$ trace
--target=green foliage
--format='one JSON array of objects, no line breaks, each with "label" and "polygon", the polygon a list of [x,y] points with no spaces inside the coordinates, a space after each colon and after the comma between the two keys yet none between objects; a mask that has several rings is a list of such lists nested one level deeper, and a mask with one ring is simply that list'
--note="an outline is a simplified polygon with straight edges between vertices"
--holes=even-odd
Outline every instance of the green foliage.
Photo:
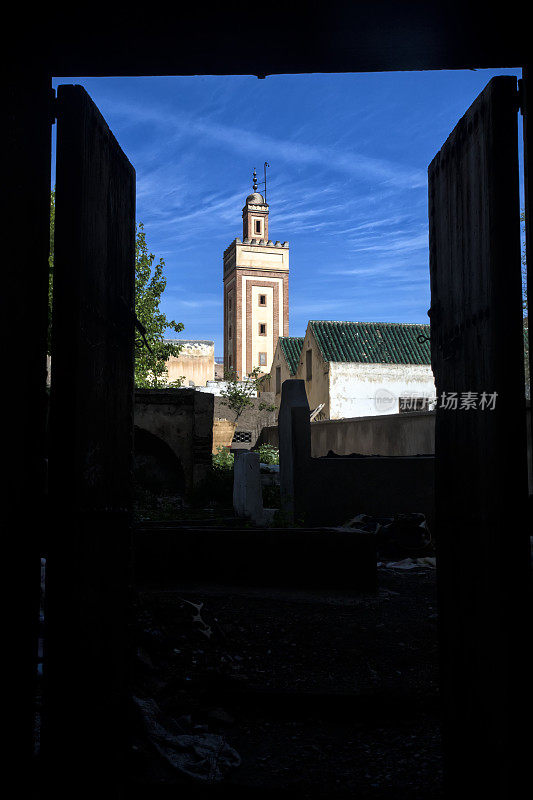
[{"label": "green foliage", "polygon": [[213,467],[208,474],[202,484],[191,491],[189,495],[189,499],[192,506],[198,508],[213,508],[226,509],[228,514],[232,514],[233,498],[233,469],[220,469]]},{"label": "green foliage", "polygon": [[262,487],[263,505],[264,508],[271,508],[278,509],[278,514],[281,504],[280,489],[279,485],[273,484],[267,484]]},{"label": "green foliage", "polygon": [[268,444],[263,444],[256,450],[259,454],[260,458],[260,462],[264,464],[270,464],[275,465],[279,464],[279,450],[273,446]]},{"label": "green foliage", "polygon": [[213,454],[212,459],[213,469],[223,471],[233,470],[234,462],[234,455],[227,447],[219,446],[216,454]]},{"label": "green foliage", "polygon": [[184,515],[183,500],[181,496],[155,492],[140,485],[135,482],[134,487],[133,519],[135,523],[138,524],[146,520],[164,520],[177,519]]},{"label": "green foliage", "polygon": [[253,398],[257,390],[257,384],[259,373],[258,367],[248,375],[248,379],[244,381],[240,380],[235,370],[226,370],[224,374],[224,379],[227,385],[220,393],[223,398],[222,403],[235,413],[235,423],[247,407],[253,406]]},{"label": "green foliage", "polygon": [[[139,387],[161,387],[168,386],[167,379],[168,372],[165,363],[171,356],[178,356],[181,349],[180,345],[165,343],[163,339],[165,331],[170,328],[176,332],[184,330],[184,325],[168,319],[159,307],[162,295],[166,287],[166,279],[163,273],[165,263],[162,258],[154,265],[155,257],[148,249],[143,224],[139,222],[136,233],[135,264],[135,289],[137,318],[146,331],[144,336],[151,350],[147,348],[142,335],[136,330],[135,349],[135,385]],[[169,384],[173,386],[181,386],[182,378]]]},{"label": "green foliage", "polygon": [[[245,380],[240,380],[235,370],[226,370],[224,374],[224,379],[227,385],[220,393],[223,398],[222,403],[231,409],[235,415],[234,421],[237,422],[239,418],[246,408],[253,406],[253,397],[261,391],[265,376],[260,372],[260,368],[256,367],[250,372]],[[276,410],[276,406],[262,402],[257,406],[260,411],[266,410],[271,411]]]},{"label": "green foliage", "polygon": [[189,495],[189,499],[192,505],[197,508],[205,507],[221,509],[225,509],[226,513],[231,514],[233,502],[233,476],[234,456],[227,447],[219,446],[216,453],[212,457],[212,466],[202,484],[194,489]]},{"label": "green foliage", "polygon": [[275,404],[271,404],[264,402],[260,402],[258,408],[261,411],[265,411],[272,412],[277,410],[277,406]]},{"label": "green foliage", "polygon": [[[293,519],[292,515],[278,508],[273,517],[271,527],[286,528],[299,528],[306,527],[307,525],[304,515],[297,516]],[[275,503],[271,507],[276,508]]]}]

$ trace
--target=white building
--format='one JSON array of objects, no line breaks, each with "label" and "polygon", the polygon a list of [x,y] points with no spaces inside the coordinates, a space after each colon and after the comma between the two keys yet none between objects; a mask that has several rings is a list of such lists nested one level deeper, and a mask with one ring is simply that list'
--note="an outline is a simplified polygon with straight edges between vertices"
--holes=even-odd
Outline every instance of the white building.
[{"label": "white building", "polygon": [[214,341],[204,340],[165,339],[165,343],[175,344],[181,347],[178,357],[172,356],[165,362],[168,374],[167,382],[170,383],[181,378],[184,387],[191,386],[206,386],[208,382],[215,381]]},{"label": "white building", "polygon": [[435,386],[431,366],[428,324],[309,321],[304,340],[291,337],[279,342],[274,358],[269,388],[276,393],[276,399],[279,405],[281,386],[284,378],[298,378],[304,381],[311,410],[323,406],[316,419],[335,419],[397,413],[403,411],[430,409],[435,405]]}]

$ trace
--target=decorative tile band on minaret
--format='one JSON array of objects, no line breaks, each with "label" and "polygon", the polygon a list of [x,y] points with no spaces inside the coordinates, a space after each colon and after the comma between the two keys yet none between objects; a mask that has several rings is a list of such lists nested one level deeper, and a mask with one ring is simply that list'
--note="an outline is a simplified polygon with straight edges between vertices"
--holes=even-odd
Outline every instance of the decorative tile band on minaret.
[{"label": "decorative tile band on minaret", "polygon": [[269,216],[269,206],[262,194],[257,192],[257,175],[254,167],[252,187],[254,191],[246,199],[242,212],[243,228],[243,239],[236,238],[224,252],[223,263],[224,303],[224,369],[234,372],[242,379],[257,367],[265,374],[269,372],[279,336],[289,336],[289,242],[271,241],[268,234]]}]

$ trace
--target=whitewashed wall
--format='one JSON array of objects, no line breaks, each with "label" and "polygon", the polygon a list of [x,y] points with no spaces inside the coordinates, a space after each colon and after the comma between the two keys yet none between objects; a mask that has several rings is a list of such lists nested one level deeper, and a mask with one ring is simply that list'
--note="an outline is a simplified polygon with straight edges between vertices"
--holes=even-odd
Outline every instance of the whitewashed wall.
[{"label": "whitewashed wall", "polygon": [[[197,391],[212,394],[216,396],[222,396],[222,392],[227,390],[229,385],[227,381],[208,381],[206,386],[198,386],[194,387]],[[248,392],[248,397],[254,398],[258,396],[257,391],[252,390]],[[240,381],[239,383],[242,388],[248,387],[249,383],[248,381]]]},{"label": "whitewashed wall", "polygon": [[338,419],[350,417],[371,416],[378,414],[393,414],[399,412],[399,398],[407,396],[435,398],[435,385],[430,366],[418,365],[340,363],[329,362],[329,419]]},{"label": "whitewashed wall", "polygon": [[166,363],[169,383],[179,378],[183,379],[183,385],[188,386],[190,381],[196,386],[205,386],[208,381],[214,381],[214,342],[207,340],[191,340],[167,339],[164,341],[182,345],[182,350],[177,357],[171,356]]}]

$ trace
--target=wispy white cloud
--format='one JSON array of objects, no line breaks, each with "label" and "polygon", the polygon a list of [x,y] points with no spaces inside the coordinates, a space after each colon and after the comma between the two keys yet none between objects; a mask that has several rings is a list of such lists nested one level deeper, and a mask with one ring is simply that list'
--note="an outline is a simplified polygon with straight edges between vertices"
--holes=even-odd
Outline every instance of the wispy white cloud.
[{"label": "wispy white cloud", "polygon": [[381,253],[385,252],[393,255],[404,252],[411,253],[423,249],[428,249],[429,245],[427,232],[414,235],[410,235],[403,231],[395,231],[391,232],[384,232],[378,237],[352,237],[350,247],[352,253]]},{"label": "wispy white cloud", "polygon": [[167,135],[172,131],[174,139],[185,135],[197,141],[199,137],[214,144],[219,148],[225,147],[243,154],[255,153],[259,150],[269,153],[271,158],[304,165],[313,165],[354,177],[375,181],[405,189],[415,189],[424,186],[427,180],[425,172],[417,168],[380,158],[372,157],[360,152],[322,146],[303,141],[277,138],[252,128],[238,127],[182,111],[177,113],[175,109],[164,109],[155,105],[135,105],[118,102],[113,110],[124,120],[131,123],[161,126]]},{"label": "wispy white cloud", "polygon": [[185,322],[185,337],[215,339],[217,355],[222,353],[222,252],[235,236],[241,236],[241,211],[255,164],[260,179],[265,158],[273,165],[268,177],[271,237],[291,242],[291,333],[304,332],[308,318],[425,321],[430,302],[429,291],[426,167],[464,111],[491,77],[488,72],[404,73],[352,75],[272,76],[264,82],[248,77],[62,79],[86,85],[137,171],[137,218],[145,223],[149,250],[166,259],[168,284],[161,304],[169,317]]},{"label": "wispy white cloud", "polygon": [[173,306],[178,308],[182,307],[186,309],[199,309],[211,307],[222,307],[222,299],[208,299],[202,296],[197,299],[178,299],[172,301]]}]

